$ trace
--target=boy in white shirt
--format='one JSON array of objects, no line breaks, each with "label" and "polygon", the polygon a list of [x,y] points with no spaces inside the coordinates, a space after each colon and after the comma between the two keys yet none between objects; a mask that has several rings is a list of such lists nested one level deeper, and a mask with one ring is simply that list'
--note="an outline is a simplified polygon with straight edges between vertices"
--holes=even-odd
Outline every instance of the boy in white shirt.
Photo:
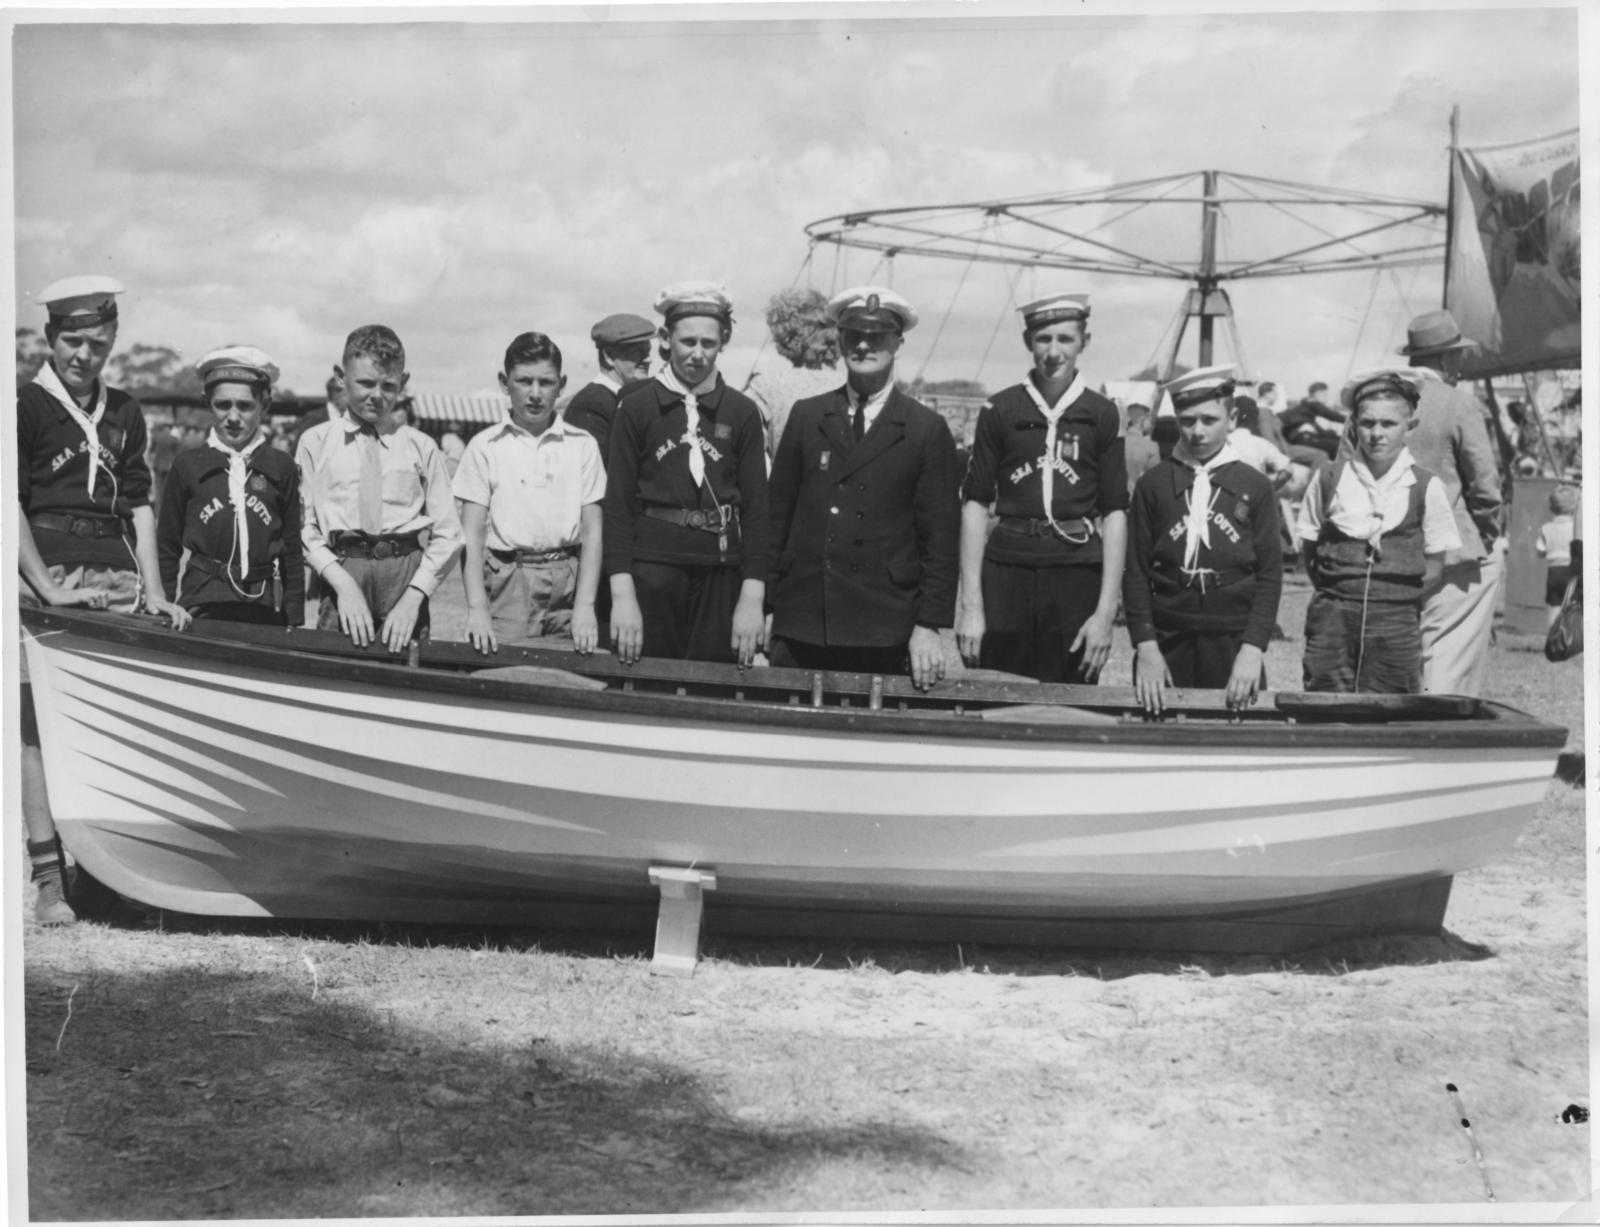
[{"label": "boy in white shirt", "polygon": [[467,636],[479,652],[495,652],[500,642],[518,643],[569,632],[579,653],[590,654],[600,639],[595,604],[601,568],[602,505],[607,477],[595,438],[556,415],[555,403],[565,383],[560,349],[545,335],[531,331],[514,338],[506,352],[499,383],[511,400],[509,420],[477,434],[467,446],[452,482],[465,534],[463,576],[468,609]]}]

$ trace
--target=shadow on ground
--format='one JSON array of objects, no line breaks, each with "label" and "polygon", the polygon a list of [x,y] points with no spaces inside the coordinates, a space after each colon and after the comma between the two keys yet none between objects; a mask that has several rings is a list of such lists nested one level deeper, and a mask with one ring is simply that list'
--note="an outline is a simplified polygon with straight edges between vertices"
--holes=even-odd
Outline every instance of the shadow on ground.
[{"label": "shadow on ground", "polygon": [[741,1195],[838,1157],[868,1157],[901,1169],[965,1168],[963,1153],[932,1131],[891,1120],[865,1120],[835,1128],[788,1128],[730,1117],[694,1072],[606,1047],[560,1046],[534,1036],[493,1052],[406,1030],[371,1008],[311,997],[269,975],[198,971],[62,973],[31,966],[25,983],[30,1211],[34,1219],[123,1219],[680,1212],[737,1205]]}]

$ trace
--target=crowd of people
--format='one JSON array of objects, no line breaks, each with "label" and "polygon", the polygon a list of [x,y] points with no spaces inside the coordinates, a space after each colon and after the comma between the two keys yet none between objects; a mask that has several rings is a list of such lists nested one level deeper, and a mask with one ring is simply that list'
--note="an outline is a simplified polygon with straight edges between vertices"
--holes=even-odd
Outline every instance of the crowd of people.
[{"label": "crowd of people", "polygon": [[[570,637],[575,651],[813,669],[905,673],[925,689],[945,676],[947,639],[968,666],[1052,682],[1096,683],[1110,655],[1120,609],[1134,650],[1137,700],[1158,715],[1175,687],[1220,689],[1233,707],[1254,701],[1279,606],[1286,550],[1301,553],[1315,592],[1305,628],[1304,687],[1332,691],[1479,693],[1504,549],[1500,471],[1478,401],[1454,382],[1465,340],[1446,311],[1413,320],[1402,365],[1357,376],[1331,404],[1323,384],[1281,416],[1271,383],[1247,396],[1229,366],[1192,371],[1165,385],[1177,436],[1165,450],[1149,438],[1149,411],[1126,413],[1086,382],[1090,305],[1084,294],[1055,294],[1019,309],[1028,373],[983,404],[964,464],[946,421],[897,385],[895,359],[918,312],[888,286],[777,298],[768,314],[780,352],[800,376],[752,381],[750,396],[729,386],[717,366],[734,328],[733,303],[718,284],[688,281],[660,291],[653,320],[623,312],[592,327],[600,374],[557,411],[567,381],[560,347],[539,331],[514,336],[500,364],[506,419],[446,449],[405,420],[406,347],[386,325],[354,328],[334,364],[328,413],[285,446],[266,424],[277,365],[258,347],[227,345],[198,361],[211,431],[167,458],[158,517],[144,421],[136,400],[99,379],[116,338],[118,283],[93,276],[59,283],[44,293],[50,359],[18,398],[23,599],[45,604],[148,609],[181,630],[197,619],[303,626],[309,582],[320,586],[316,625],[399,652],[429,632],[429,600],[460,559],[469,641],[481,652],[552,636]],[[69,920],[32,719],[24,718],[24,796],[42,920]]]}]

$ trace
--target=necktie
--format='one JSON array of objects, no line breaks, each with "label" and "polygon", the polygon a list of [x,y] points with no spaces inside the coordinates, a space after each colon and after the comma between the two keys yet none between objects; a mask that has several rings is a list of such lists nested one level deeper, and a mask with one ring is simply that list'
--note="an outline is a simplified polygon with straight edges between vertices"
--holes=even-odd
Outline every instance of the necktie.
[{"label": "necktie", "polygon": [[228,461],[228,483],[229,499],[234,519],[235,551],[240,581],[244,582],[250,569],[247,509],[246,505],[248,458],[263,441],[260,435],[243,449],[237,451],[224,444],[213,429],[207,443],[225,455]]},{"label": "necktie", "polygon": [[688,461],[690,473],[697,487],[703,486],[705,478],[705,458],[701,448],[698,427],[698,398],[692,391],[684,394],[687,423],[684,441],[688,449]]},{"label": "necktie", "polygon": [[381,535],[383,515],[381,446],[375,431],[364,428],[357,433],[357,443],[360,450],[361,468],[359,483],[359,514],[362,533],[371,536]]},{"label": "necktie", "polygon": [[858,397],[854,412],[853,421],[853,430],[855,441],[859,443],[865,434],[865,400]]}]

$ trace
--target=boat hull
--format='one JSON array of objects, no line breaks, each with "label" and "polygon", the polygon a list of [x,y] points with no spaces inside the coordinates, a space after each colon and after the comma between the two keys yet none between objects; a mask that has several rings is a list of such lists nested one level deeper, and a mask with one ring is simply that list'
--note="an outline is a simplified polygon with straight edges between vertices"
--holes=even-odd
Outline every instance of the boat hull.
[{"label": "boat hull", "polygon": [[932,719],[805,712],[772,706],[487,686],[468,700],[457,683],[397,685],[397,666],[331,664],[283,653],[183,651],[168,634],[105,639],[67,626],[26,640],[51,802],[65,848],[108,887],[148,906],[208,915],[634,927],[654,918],[650,865],[695,866],[717,874],[706,917],[713,931],[1051,942],[1094,946],[1290,950],[1357,933],[1438,930],[1453,874],[1505,855],[1544,795],[1556,749],[1536,744],[1416,744],[1388,729],[1319,738],[1140,729],[1064,728],[1030,736]]}]

